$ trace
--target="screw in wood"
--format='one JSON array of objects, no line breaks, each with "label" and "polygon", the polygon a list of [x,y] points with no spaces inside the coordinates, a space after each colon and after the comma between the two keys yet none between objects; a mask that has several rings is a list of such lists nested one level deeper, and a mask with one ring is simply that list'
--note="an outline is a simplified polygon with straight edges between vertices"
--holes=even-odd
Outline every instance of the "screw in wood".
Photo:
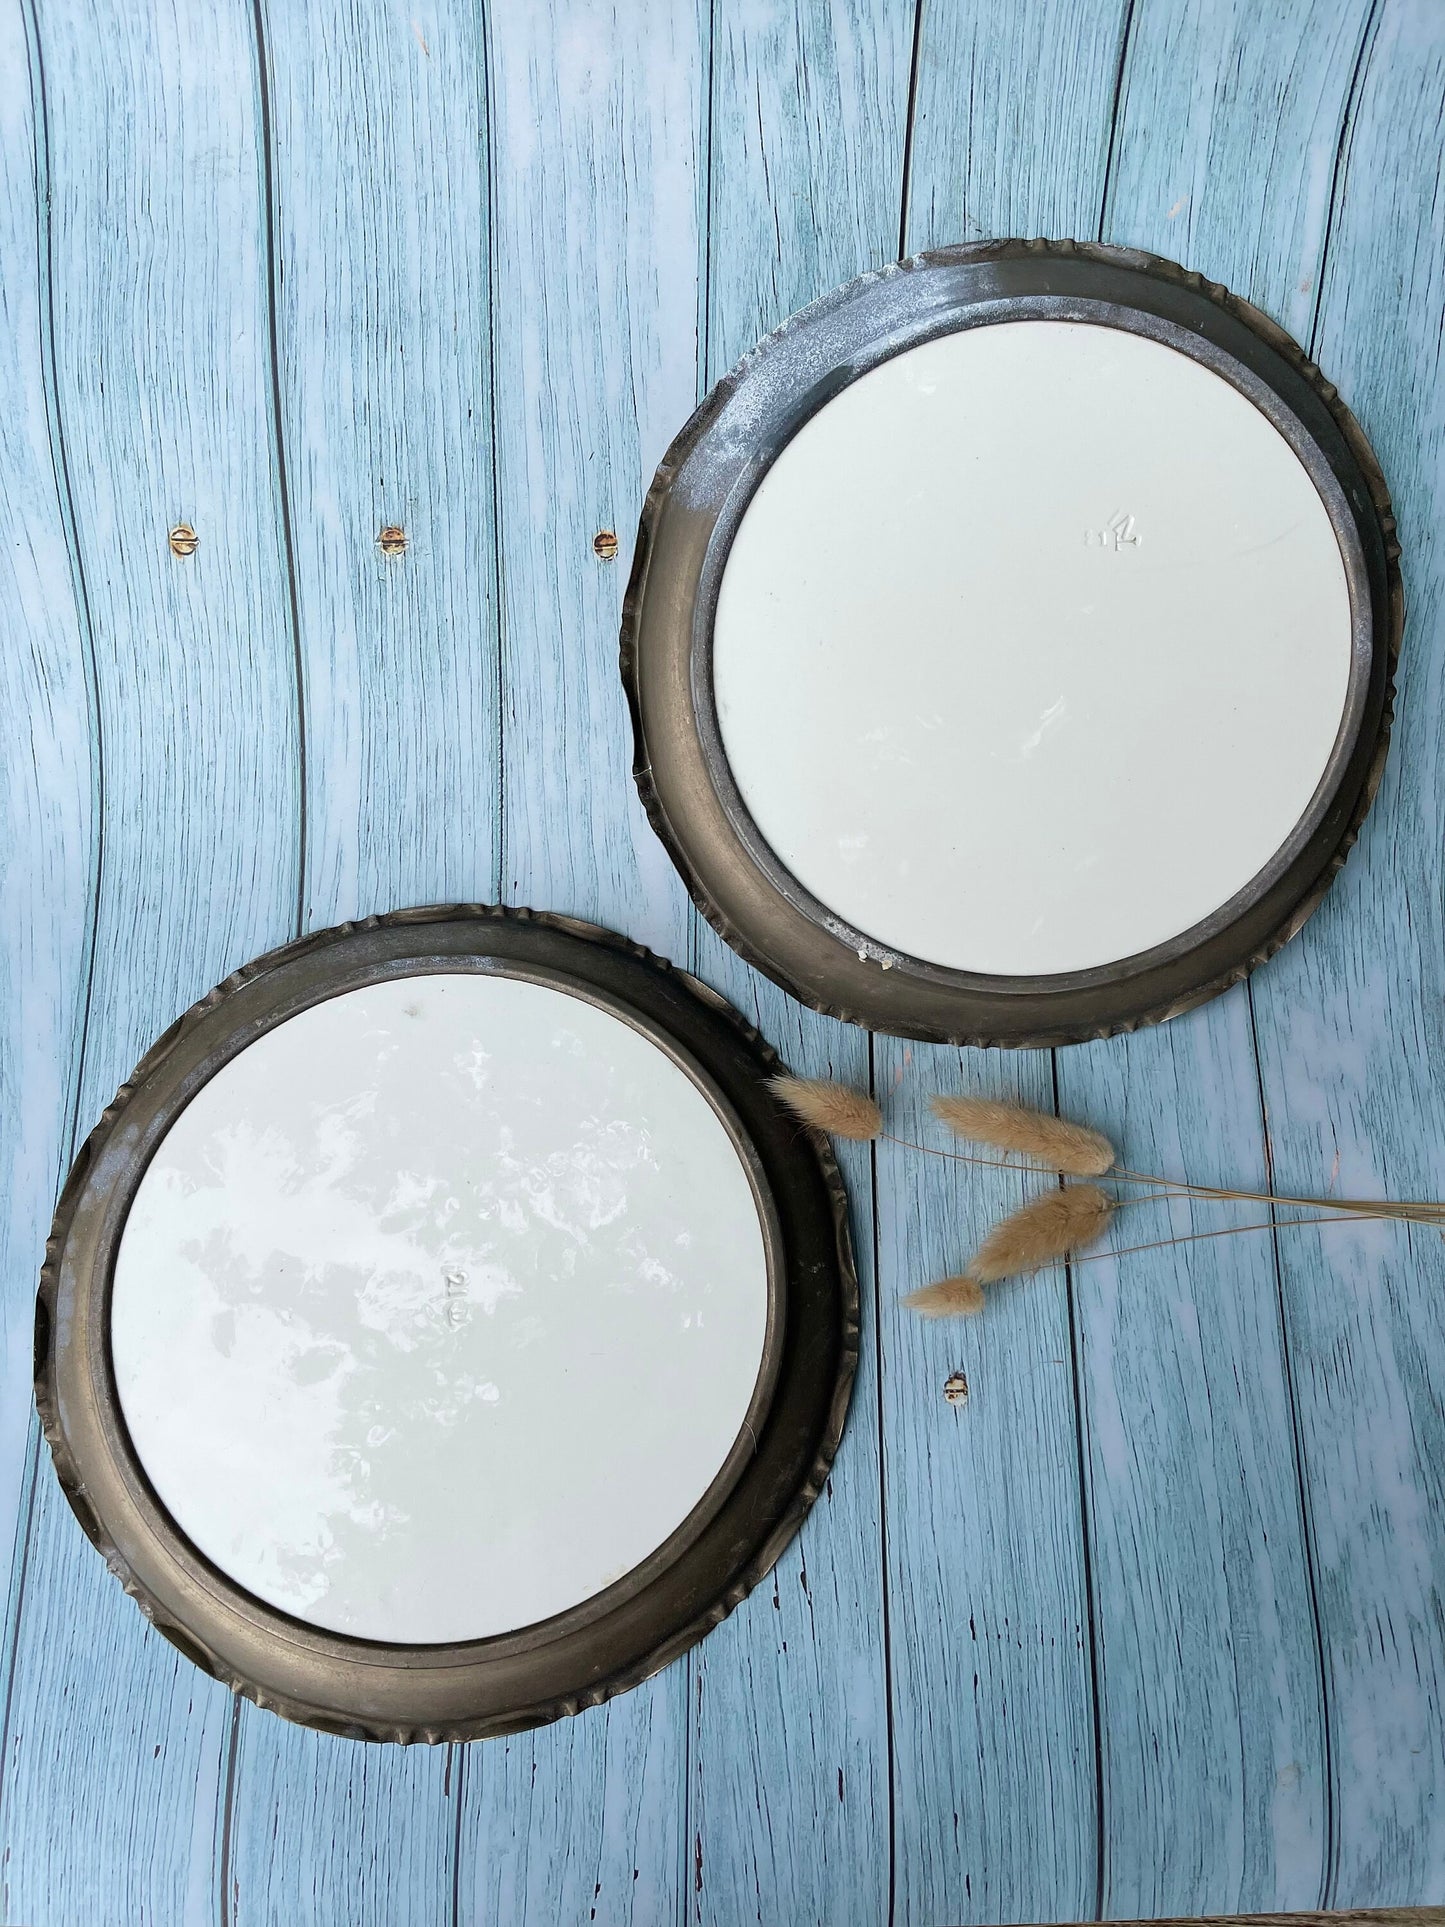
[{"label": "screw in wood", "polygon": [[388,556],[399,556],[405,553],[408,543],[406,532],[399,525],[387,525],[382,528],[377,539],[381,551]]},{"label": "screw in wood", "polygon": [[960,1406],[967,1402],[969,1395],[968,1379],[963,1371],[955,1371],[945,1382],[943,1390],[945,1399],[952,1405]]},{"label": "screw in wood", "polygon": [[180,522],[169,531],[168,540],[171,551],[178,557],[187,557],[195,553],[198,546],[198,537],[194,529],[187,523]]},{"label": "screw in wood", "polygon": [[595,535],[592,545],[596,556],[602,561],[610,561],[616,558],[619,548],[618,536],[611,528],[604,528]]}]

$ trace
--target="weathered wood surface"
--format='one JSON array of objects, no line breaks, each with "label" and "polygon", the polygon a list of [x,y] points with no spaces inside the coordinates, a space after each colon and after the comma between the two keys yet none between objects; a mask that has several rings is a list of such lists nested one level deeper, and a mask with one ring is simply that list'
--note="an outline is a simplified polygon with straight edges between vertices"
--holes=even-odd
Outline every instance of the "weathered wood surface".
[{"label": "weathered wood surface", "polygon": [[[1206,1242],[1077,1268],[1075,1286],[1102,1753],[1101,1912],[1106,1916],[1242,1911],[1269,1893],[1280,1908],[1326,1905],[1328,1760],[1310,1546],[1302,1529],[1289,1333],[1283,1332],[1272,1250],[1266,1237]],[[1326,244],[1330,185],[1368,0],[1312,0],[1275,9],[1278,31],[1261,35],[1253,7],[1170,1],[1136,10],[1123,65],[1101,232],[1202,267],[1307,336],[1306,290],[1316,287]],[[1187,1021],[1057,1056],[1060,1102],[1118,1134],[1134,1167],[1263,1189],[1269,1174],[1248,990],[1240,987]],[[1132,1245],[1170,1234],[1157,1205],[1123,1213],[1115,1243]],[[1174,1229],[1207,1229],[1222,1217],[1182,1210]],[[1393,1891],[1376,1898],[1431,1898]]]},{"label": "weathered wood surface", "polygon": [[[1445,1196],[1445,1037],[1442,1033],[1442,706],[1445,702],[1445,388],[1442,384],[1442,308],[1445,304],[1445,183],[1442,172],[1445,24],[1436,8],[1383,6],[1362,45],[1354,110],[1340,154],[1312,345],[1371,435],[1390,478],[1403,539],[1409,622],[1398,687],[1395,743],[1377,811],[1309,941],[1290,948],[1256,988],[1263,1089],[1279,1187],[1384,1185],[1397,1195]],[[1408,1232],[1374,1239],[1350,1228],[1330,1239],[1308,1230],[1280,1246],[1282,1305],[1294,1363],[1306,1516],[1315,1568],[1331,1743],[1325,1905],[1438,1900],[1445,1894],[1445,1523],[1445,1254],[1439,1240]]]},{"label": "weathered wood surface", "polygon": [[[305,753],[299,928],[321,927],[409,902],[494,899],[498,890],[500,701],[491,391],[487,120],[479,12],[465,0],[407,10],[263,4],[257,11],[257,72],[265,81],[277,417],[276,501],[290,555],[295,650]],[[459,1769],[450,1749],[358,1764],[351,1743],[301,1731],[242,1705],[223,1817],[225,1916],[236,1923],[355,1918],[365,1908],[392,1927],[423,1927],[446,1916],[452,1898]],[[382,529],[401,529],[405,550],[389,555],[378,543]]]},{"label": "weathered wood surface", "polygon": [[[134,11],[123,4],[75,10],[24,9],[32,111],[46,194],[33,203],[31,237],[51,299],[40,311],[41,350],[54,374],[51,441],[74,511],[71,574],[89,621],[99,815],[93,958],[81,1047],[64,1077],[78,1076],[80,1131],[88,1129],[152,1037],[230,969],[293,933],[298,880],[299,771],[296,690],[274,482],[263,154],[250,13],[238,5]],[[232,1707],[228,1695],[149,1631],[82,1538],[45,1463],[34,1485],[7,1659],[4,1777],[0,1792],[6,1918],[16,1922],[177,1921],[211,1907]],[[169,552],[166,531],[183,520],[200,532],[200,548],[183,563]],[[41,650],[50,637],[10,622],[6,651]]]},{"label": "weathered wood surface", "polygon": [[[486,36],[493,186],[494,362],[504,678],[502,895],[509,902],[556,908],[615,926],[673,959],[686,956],[687,898],[651,836],[631,785],[626,707],[617,702],[616,637],[641,488],[696,393],[696,264],[702,236],[706,16],[685,1],[646,13],[567,0],[553,7],[495,9]],[[465,1750],[458,1841],[457,1918],[543,1927],[559,1921],[672,1922],[680,1910],[685,1849],[686,1671],[678,1665],[628,1696],[547,1730]],[[598,560],[592,541],[606,527],[620,537],[616,561]]]},{"label": "weathered wood surface", "polygon": [[[428,1754],[353,1747],[239,1707],[148,1632],[78,1534],[27,1424],[29,1301],[53,1194],[70,1153],[153,1034],[236,963],[303,928],[409,901],[501,897],[608,921],[717,982],[798,1067],[873,1083],[901,1135],[926,1136],[930,1088],[1014,1089],[1117,1131],[1134,1164],[1248,1182],[1443,1191],[1441,810],[1445,16],[1433,0],[983,0],[385,5],[4,0],[0,15],[3,746],[0,955],[0,1533],[17,1528],[0,1677],[0,1920],[32,1927],[510,1922],[878,1927],[1417,1904],[1445,1898],[1445,1259],[1432,1241],[1354,1227],[1137,1254],[1004,1294],[975,1326],[921,1325],[897,1307],[901,1290],[952,1263],[1018,1178],[974,1175],[889,1144],[847,1160],[865,1295],[865,1356],[850,1430],[828,1494],[775,1576],[696,1652],[635,1694],[541,1734]],[[1311,345],[1374,439],[1397,497],[1411,607],[1395,752],[1377,810],[1325,909],[1254,984],[1167,1028],[1050,1056],[928,1051],[814,1018],[751,973],[701,925],[636,806],[614,640],[638,504],[653,464],[702,391],[758,336],[824,289],[903,250],[1006,232],[1099,235],[1169,253],[1256,300]],[[1158,1235],[1144,1208],[1121,1219],[1117,1245]],[[182,560],[165,538],[184,519],[201,543]]]},{"label": "weathered wood surface", "polygon": [[[784,1920],[870,1927],[888,1914],[891,1818],[883,1513],[875,1346],[874,1179],[871,1155],[856,1147],[845,1157],[866,1333],[849,1440],[816,1510],[772,1577],[689,1661],[692,1693],[687,1824],[693,1859],[686,1918],[704,1927]],[[795,309],[897,250],[899,190],[907,127],[913,8],[904,0],[875,5],[816,0],[790,8],[715,9],[703,317],[704,389]],[[699,972],[733,1000],[799,1073],[868,1084],[871,1054],[864,1033],[806,1011],[742,964],[699,917],[694,952]]]}]

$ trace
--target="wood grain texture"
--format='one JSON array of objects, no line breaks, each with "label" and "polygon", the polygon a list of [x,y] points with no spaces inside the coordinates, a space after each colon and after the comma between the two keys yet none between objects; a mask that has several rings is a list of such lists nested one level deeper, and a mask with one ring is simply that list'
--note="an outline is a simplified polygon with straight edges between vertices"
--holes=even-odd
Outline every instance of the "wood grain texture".
[{"label": "wood grain texture", "polygon": [[[1263,1238],[1213,1241],[1079,1266],[1076,1283],[1098,1666],[1105,1854],[1100,1905],[1105,1917],[1318,1906],[1327,1841],[1328,1757],[1318,1646],[1272,1244]],[[1307,0],[1277,9],[1267,35],[1247,5],[1197,8],[1182,0],[1138,0],[1132,16],[1113,141],[1104,237],[1184,259],[1297,327],[1304,326],[1324,255],[1331,174],[1368,0]],[[1244,988],[1171,1025],[1057,1055],[1061,1106],[1117,1134],[1133,1167],[1262,1189],[1269,1177],[1248,993]],[[1122,1215],[1112,1242],[1125,1246],[1262,1215],[1138,1207]]]},{"label": "wood grain texture", "polygon": [[[766,1582],[689,1659],[689,1919],[713,1927],[790,1922],[867,1927],[887,1917],[892,1836],[888,1646],[882,1566],[883,1540],[872,1205],[874,1194],[870,1147],[838,1147],[851,1202],[851,1229],[858,1261],[863,1327],[860,1362],[847,1429],[824,1494]],[[702,972],[736,1002],[796,1071],[868,1088],[869,1047],[863,1034],[806,1011],[756,976],[748,985],[744,966],[707,930]]]},{"label": "wood grain texture", "polygon": [[[256,19],[268,90],[280,444],[292,529],[306,757],[304,925],[320,925],[417,902],[495,900],[500,819],[500,718],[493,498],[485,59],[478,8],[468,3],[373,10],[338,3],[324,8],[259,7]],[[401,1753],[300,1731],[246,1705],[227,1800],[227,1916],[236,1923],[435,1922],[451,1910],[460,1771],[450,1749]],[[387,525],[404,530],[405,551],[388,556],[376,540]]]},{"label": "wood grain texture", "polygon": [[1117,72],[1128,8],[1125,0],[1023,0],[1004,6],[988,0],[923,1],[906,226],[906,253],[949,243],[1000,237],[1094,238],[1108,157]]},{"label": "wood grain texture", "polygon": [[[1358,1194],[1445,1196],[1445,1101],[1442,1084],[1442,715],[1445,699],[1445,563],[1438,534],[1445,513],[1442,333],[1445,329],[1445,23],[1435,5],[1394,0],[1381,9],[1365,50],[1338,177],[1315,352],[1370,436],[1388,476],[1399,518],[1409,612],[1390,758],[1374,813],[1323,910],[1256,984],[1256,1011],[1278,1185],[1351,1188]],[[1437,1239],[1370,1226],[1296,1236],[1280,1252],[1323,1627],[1334,1774],[1326,1905],[1436,1902],[1445,1891],[1445,1414],[1439,1384],[1445,1345],[1445,1256]]]},{"label": "wood grain texture", "polygon": [[[1103,1848],[1096,1739],[1089,1555],[1082,1514],[1072,1306],[1061,1280],[1032,1291],[1005,1288],[977,1323],[923,1322],[897,1304],[903,1292],[957,1269],[993,1218],[1021,1201],[1020,1179],[888,1147],[879,1162],[879,1279],[895,1688],[896,1919],[898,1924],[1088,1918],[1097,1911]],[[997,235],[1094,236],[1106,187],[1114,103],[1127,9],[1122,0],[1031,0],[1015,7],[923,7],[905,224],[908,251]],[[925,1111],[929,1091],[975,1089],[1053,1108],[1053,1067],[1048,1053],[961,1053],[878,1040],[876,1064],[904,1136],[947,1145]],[[942,1399],[943,1380],[960,1367],[975,1389],[961,1409]]]},{"label": "wood grain texture", "polygon": [[686,1668],[676,1665],[634,1692],[540,1732],[465,1748],[457,1918],[478,1923],[626,1923],[628,1927],[667,1927],[683,1918],[684,1886],[692,1872],[684,1863],[684,1739],[682,1718]]},{"label": "wood grain texture", "polygon": [[712,74],[706,288],[707,387],[717,380],[762,336],[834,286],[896,257],[916,9],[910,0],[845,0],[833,7],[814,0],[784,9],[754,0],[748,5],[718,8]]},{"label": "wood grain texture", "polygon": [[[294,675],[272,478],[263,209],[249,18],[237,5],[202,9],[40,9],[38,31],[49,153],[57,418],[70,459],[80,564],[92,613],[104,769],[98,935],[79,1112],[86,1128],[156,1033],[231,968],[290,933],[295,900],[298,816]],[[9,1918],[40,1923],[170,1921],[214,1918],[217,1797],[231,1701],[145,1626],[82,1538],[52,1478],[38,1481],[19,1616],[0,1827],[6,1844]],[[200,549],[184,562],[169,553],[166,531],[183,518],[200,533]]]},{"label": "wood grain texture", "polygon": [[1137,0],[1123,73],[1103,238],[1151,249],[1198,269],[1263,307],[1299,340],[1308,341],[1318,290],[1340,133],[1360,42],[1372,10],[1368,0],[1275,0],[1266,33],[1258,10],[1243,0],[1216,0],[1203,8],[1186,0]]},{"label": "wood grain texture", "polygon": [[[660,456],[695,404],[698,378],[697,291],[701,253],[707,8],[697,3],[659,8],[561,0],[547,8],[498,6],[489,21],[494,187],[494,345],[504,661],[504,892],[506,899],[602,920],[675,959],[686,955],[687,895],[645,819],[631,779],[632,738],[617,671],[618,627],[642,494]],[[616,560],[599,560],[592,542],[604,528],[618,535]]]},{"label": "wood grain texture", "polygon": [[[692,5],[325,0],[324,9],[13,0],[0,13],[0,73],[27,75],[30,19],[45,90],[0,89],[1,609],[0,1156],[13,1193],[0,1260],[0,1532],[15,1502],[32,1270],[76,1102],[83,1131],[158,1029],[234,965],[311,923],[422,898],[493,895],[598,917],[701,969],[804,1071],[867,1080],[868,1039],[797,1008],[701,928],[635,801],[615,639],[638,503],[656,460],[707,384],[789,311],[898,249],[921,247],[1004,232],[1095,234],[1158,249],[1229,283],[1308,338],[1377,443],[1400,509],[1411,612],[1395,745],[1379,805],[1325,908],[1252,986],[1242,993],[1156,1032],[1044,1057],[874,1046],[874,1080],[895,1129],[947,1146],[922,1109],[930,1088],[1016,1090],[1116,1131],[1131,1160],[1204,1176],[1442,1195],[1441,866],[1445,236],[1445,23],[1434,0],[1067,0]],[[981,1321],[923,1324],[897,1298],[947,1268],[1029,1181],[884,1145],[847,1152],[869,1330],[851,1424],[830,1488],[772,1580],[687,1660],[621,1700],[536,1735],[432,1752],[368,1748],[291,1729],[230,1699],[148,1631],[80,1536],[42,1462],[0,1677],[0,1919],[33,1927],[247,1923],[927,1924],[1436,1900],[1445,1892],[1444,1281],[1439,1247],[1380,1226],[1262,1240],[1187,1246],[997,1288]],[[1164,1234],[1146,1208],[1120,1218],[1115,1246]],[[90,916],[99,918],[89,1028],[82,1007]],[[181,518],[201,536],[186,562],[164,540]],[[384,521],[407,530],[403,556],[377,551]]]},{"label": "wood grain texture", "polygon": [[[1318,1904],[1323,1863],[1326,1768],[1319,1668],[1272,1249],[1267,1233],[1079,1263],[1075,1273],[1098,1670],[1105,1844],[1103,1917]],[[1262,1189],[1268,1178],[1248,1001],[1242,990],[1156,1031],[1059,1054],[1060,1106],[1112,1134],[1133,1168]],[[1138,1203],[1121,1210],[1110,1240],[1117,1249],[1269,1217],[1259,1206],[1175,1207]]]},{"label": "wood grain texture", "polygon": [[[498,887],[500,728],[492,447],[488,150],[481,12],[476,0],[432,0],[379,7],[334,0],[320,7],[263,4],[259,13],[269,76],[279,305],[276,321],[283,448],[293,529],[305,722],[307,803],[304,923],[311,927],[420,902],[494,900]],[[383,527],[400,528],[406,549],[389,556],[377,542]]]},{"label": "wood grain texture", "polygon": [[[672,434],[692,409],[697,387],[697,265],[701,255],[706,9],[603,7],[572,0],[546,9],[496,7],[486,25],[493,177],[493,326],[504,671],[503,898],[600,920],[677,959],[685,958],[689,913],[685,892],[647,825],[631,781],[631,735],[616,665],[618,624],[641,491]],[[592,1922],[652,1927],[683,1917],[686,1666],[676,1666],[621,1700],[517,1740],[466,1749],[458,1894],[460,1918],[522,1923]],[[592,541],[606,527],[620,538],[616,560],[599,560]]]},{"label": "wood grain texture", "polygon": [[216,1863],[225,1885],[223,1921],[273,1927],[433,1927],[451,1919],[457,1808],[456,1749],[361,1744],[295,1728],[249,1705],[243,1707],[233,1774],[233,1802],[225,1854]]},{"label": "wood grain texture", "polygon": [[[1038,1188],[1037,1181],[884,1143],[878,1157],[879,1276],[895,1750],[895,1919],[899,1926],[1092,1917],[1096,1900],[1098,1836],[1087,1576],[1082,1535],[1069,1300],[1060,1273],[1026,1286],[994,1286],[983,1316],[967,1321],[921,1319],[899,1303],[904,1292],[959,1270],[989,1225]],[[962,1052],[878,1038],[875,1049],[879,1095],[891,1133],[939,1149],[960,1148],[927,1113],[930,1094],[972,1092],[1052,1106],[1047,1054]],[[966,1404],[945,1400],[943,1384],[957,1370],[969,1380]]]},{"label": "wood grain texture", "polygon": [[60,1180],[71,1148],[93,912],[99,758],[95,736],[88,624],[75,577],[68,485],[56,459],[49,359],[42,346],[41,319],[48,309],[45,149],[37,134],[25,22],[19,0],[0,8],[0,68],[13,82],[0,91],[0,388],[8,403],[0,415],[0,620],[8,642],[0,652],[0,1194],[8,1201],[0,1226],[0,1547],[14,1544],[23,1465],[39,1441],[31,1432],[30,1379],[35,1281]]},{"label": "wood grain texture", "polygon": [[[874,1310],[872,1158],[866,1147],[844,1151],[863,1301],[863,1349],[847,1431],[827,1491],[772,1576],[690,1659],[689,1833],[692,1855],[688,1918],[715,1927],[783,1921],[869,1927],[887,1917],[890,1885],[891,1798],[879,1419]],[[914,20],[913,4],[866,5],[718,8],[712,66],[707,253],[704,286],[705,386],[793,312],[837,284],[896,255]],[[694,954],[700,972],[736,1003],[798,1072],[868,1087],[870,1050],[862,1032],[804,1010],[744,964],[699,919]]]}]

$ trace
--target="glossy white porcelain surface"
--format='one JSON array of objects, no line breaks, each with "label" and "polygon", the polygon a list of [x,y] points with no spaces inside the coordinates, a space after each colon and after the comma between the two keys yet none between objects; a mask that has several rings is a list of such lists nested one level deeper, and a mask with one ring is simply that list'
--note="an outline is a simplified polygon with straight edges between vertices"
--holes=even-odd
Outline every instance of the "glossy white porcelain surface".
[{"label": "glossy white porcelain surface", "polygon": [[1301,461],[1265,415],[1224,379],[1172,347],[1109,326],[1033,319],[973,328],[903,353],[846,387],[785,446],[744,514],[724,573],[715,625],[714,690],[725,752],[747,808],[779,860],[833,913],[885,947],[947,966],[994,974],[1053,974],[1110,963],[1174,938],[1219,909],[1265,867],[1308,809],[1340,731],[1351,658],[1351,615],[1342,557],[1324,504]]},{"label": "glossy white porcelain surface", "polygon": [[257,1597],[321,1628],[398,1644],[459,1641],[529,1625],[587,1599],[633,1568],[672,1534],[711,1485],[737,1439],[759,1376],[768,1307],[764,1233],[750,1179],[711,1101],[659,1048],[619,1018],[561,990],[493,974],[406,977],[338,996],[282,1024],[234,1057],[183,1111],[145,1173],[122,1236],[113,1284],[112,1350],[125,1421],[156,1491],[180,1527],[217,1566]]}]

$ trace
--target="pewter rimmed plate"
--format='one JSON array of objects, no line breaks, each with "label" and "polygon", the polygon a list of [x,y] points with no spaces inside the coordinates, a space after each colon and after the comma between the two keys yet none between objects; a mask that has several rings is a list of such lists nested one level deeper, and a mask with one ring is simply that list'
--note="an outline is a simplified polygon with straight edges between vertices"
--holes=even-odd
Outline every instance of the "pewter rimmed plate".
[{"label": "pewter rimmed plate", "polygon": [[1079,243],[1004,242],[942,250],[850,283],[785,324],[717,386],[667,453],[647,498],[623,621],[622,668],[635,719],[637,780],[649,813],[705,914],[740,952],[808,1004],[883,1030],[958,1043],[1069,1042],[1172,1016],[1235,982],[1301,927],[1358,833],[1382,770],[1403,612],[1393,520],[1378,464],[1335,391],[1283,332],[1251,305],[1155,256]]},{"label": "pewter rimmed plate", "polygon": [[309,937],[244,968],[185,1016],[147,1055],[82,1151],[61,1200],[41,1285],[36,1394],[58,1472],[81,1523],[155,1624],[202,1667],[267,1707],[326,1730],[388,1740],[471,1738],[537,1724],[636,1684],[704,1634],[767,1572],[817,1494],[839,1439],[856,1358],[857,1301],[840,1178],[830,1153],[782,1112],[766,1085],[777,1059],[735,1013],[704,987],[617,936],[562,918],[479,907],[405,912]]}]

